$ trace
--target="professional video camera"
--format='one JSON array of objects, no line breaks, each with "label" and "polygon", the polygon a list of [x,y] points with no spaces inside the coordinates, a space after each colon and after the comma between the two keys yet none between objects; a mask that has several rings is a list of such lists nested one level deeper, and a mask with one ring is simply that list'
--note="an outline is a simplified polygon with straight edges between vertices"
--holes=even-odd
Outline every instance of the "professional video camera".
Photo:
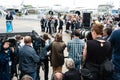
[{"label": "professional video camera", "polygon": [[31,38],[32,36],[33,47],[36,51],[39,56],[41,48],[42,47],[46,46],[45,45],[45,42],[42,37],[38,35],[38,33],[33,30],[32,33]]},{"label": "professional video camera", "polygon": [[[79,38],[82,39],[86,39],[87,37],[87,40],[92,40],[92,38],[91,31],[88,29],[81,29],[79,33],[80,33]],[[73,32],[75,31],[73,31],[71,34],[71,40],[74,34]]]},{"label": "professional video camera", "polygon": [[3,42],[7,40],[9,43],[10,41],[10,47],[14,47],[15,49],[16,41],[14,38],[4,36],[0,36],[0,52],[2,50]]},{"label": "professional video camera", "polygon": [[80,39],[87,38],[91,38],[92,36],[91,35],[91,31],[89,30],[83,29],[85,30],[80,30]]},{"label": "professional video camera", "polygon": [[15,49],[16,45],[17,42],[15,38],[8,38],[8,40],[10,43],[10,47],[14,47]]}]

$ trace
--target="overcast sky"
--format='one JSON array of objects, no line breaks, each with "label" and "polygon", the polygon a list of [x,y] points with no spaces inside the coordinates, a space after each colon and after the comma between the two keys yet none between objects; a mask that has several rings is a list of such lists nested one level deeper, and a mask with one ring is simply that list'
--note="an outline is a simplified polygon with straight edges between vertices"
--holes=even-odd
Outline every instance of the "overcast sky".
[{"label": "overcast sky", "polygon": [[105,3],[113,4],[117,9],[120,5],[120,0],[4,0],[0,0],[0,4],[3,5],[20,5],[22,2],[23,1],[24,4],[27,4],[35,6],[51,6],[55,4],[59,4],[63,6],[71,7],[75,6],[79,7],[78,6],[80,7],[91,8],[97,8],[98,5],[103,4],[107,4]]}]

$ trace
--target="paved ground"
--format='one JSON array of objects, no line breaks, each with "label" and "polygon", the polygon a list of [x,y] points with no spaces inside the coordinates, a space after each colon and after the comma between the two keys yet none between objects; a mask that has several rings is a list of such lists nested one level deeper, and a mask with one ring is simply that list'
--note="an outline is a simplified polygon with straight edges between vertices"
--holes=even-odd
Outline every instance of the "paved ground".
[{"label": "paved ground", "polygon": [[[33,30],[37,31],[40,35],[45,34],[41,32],[40,28],[40,24],[39,20],[33,19],[30,17],[30,20],[27,16],[27,18],[23,19],[25,18],[17,18],[13,20],[13,32],[29,32]],[[5,29],[6,29],[5,26],[6,26],[5,23],[5,19],[4,18],[0,18],[0,33],[5,33],[6,32]],[[64,31],[63,33],[63,39],[67,44],[67,41],[71,40],[70,39],[70,37],[68,33],[67,35]],[[40,70],[40,74],[41,80],[44,80],[44,76],[43,78],[44,74],[42,70],[41,68]],[[52,71],[52,69],[50,66],[49,73],[49,79],[50,79]],[[63,73],[67,70],[64,65],[63,68]],[[65,56],[67,56],[67,53],[66,48],[64,54],[65,52]],[[15,80],[16,80],[16,78],[12,79]]]}]

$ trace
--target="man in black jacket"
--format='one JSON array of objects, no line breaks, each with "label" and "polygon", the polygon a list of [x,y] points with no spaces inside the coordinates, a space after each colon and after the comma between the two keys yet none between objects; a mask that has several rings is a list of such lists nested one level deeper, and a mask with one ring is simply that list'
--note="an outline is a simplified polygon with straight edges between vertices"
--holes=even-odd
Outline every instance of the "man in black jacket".
[{"label": "man in black jacket", "polygon": [[80,70],[75,69],[75,65],[73,60],[71,59],[73,58],[70,58],[66,60],[66,63],[65,63],[68,70],[68,71],[64,73],[63,78],[63,80],[81,80],[81,75],[79,71]]}]

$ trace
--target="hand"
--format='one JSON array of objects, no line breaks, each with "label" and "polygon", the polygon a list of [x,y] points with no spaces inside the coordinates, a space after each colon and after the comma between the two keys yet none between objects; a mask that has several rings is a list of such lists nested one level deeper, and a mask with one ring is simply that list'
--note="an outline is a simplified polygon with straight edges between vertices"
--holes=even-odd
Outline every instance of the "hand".
[{"label": "hand", "polygon": [[11,48],[12,52],[14,52],[14,48],[12,46]]}]

